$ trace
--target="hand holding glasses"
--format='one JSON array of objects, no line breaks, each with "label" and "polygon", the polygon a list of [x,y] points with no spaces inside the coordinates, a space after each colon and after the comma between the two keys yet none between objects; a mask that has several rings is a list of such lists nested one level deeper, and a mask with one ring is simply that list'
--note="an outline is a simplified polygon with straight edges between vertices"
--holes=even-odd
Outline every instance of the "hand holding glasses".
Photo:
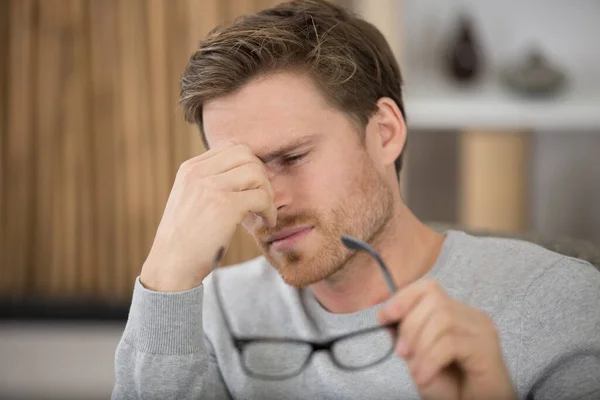
[{"label": "hand holding glasses", "polygon": [[[333,362],[338,368],[346,370],[360,370],[379,364],[389,357],[394,351],[394,336],[389,331],[396,332],[399,322],[372,327],[318,342],[292,338],[236,336],[233,332],[229,319],[225,311],[220,293],[216,269],[222,257],[224,249],[220,248],[214,260],[213,271],[214,287],[217,303],[225,322],[225,326],[241,359],[241,363],[245,373],[251,377],[270,380],[278,380],[291,378],[301,373],[307,366],[313,354],[318,351],[327,351]],[[397,289],[385,264],[376,250],[363,241],[343,234],[341,241],[348,249],[367,252],[377,261],[391,293],[394,293]]]}]

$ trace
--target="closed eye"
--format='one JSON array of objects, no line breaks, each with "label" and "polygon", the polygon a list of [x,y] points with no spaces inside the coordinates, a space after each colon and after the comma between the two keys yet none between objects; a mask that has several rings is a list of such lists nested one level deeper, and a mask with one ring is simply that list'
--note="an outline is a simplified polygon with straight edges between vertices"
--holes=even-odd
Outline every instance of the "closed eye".
[{"label": "closed eye", "polygon": [[283,158],[282,162],[286,165],[293,165],[297,163],[303,159],[308,153],[309,152],[304,152],[306,153],[302,153],[295,155],[291,156],[287,156]]}]

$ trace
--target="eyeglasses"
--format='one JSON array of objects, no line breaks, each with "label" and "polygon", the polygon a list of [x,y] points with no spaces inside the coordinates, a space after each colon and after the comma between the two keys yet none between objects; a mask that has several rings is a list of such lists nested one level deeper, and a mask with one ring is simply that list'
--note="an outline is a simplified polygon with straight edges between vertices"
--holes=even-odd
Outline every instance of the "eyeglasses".
[{"label": "eyeglasses", "polygon": [[[281,380],[291,378],[301,373],[308,365],[314,353],[320,351],[328,352],[333,363],[340,369],[352,371],[365,369],[381,363],[393,353],[394,345],[394,334],[398,327],[398,322],[394,323],[372,327],[318,342],[291,338],[265,337],[252,337],[238,336],[233,333],[230,321],[226,313],[218,286],[218,274],[216,270],[224,252],[222,247],[215,256],[212,275],[215,293],[218,306],[224,319],[225,326],[240,357],[243,370],[249,376],[260,379],[269,380]],[[377,251],[363,241],[343,234],[341,238],[342,242],[348,249],[367,252],[376,260],[382,272],[387,285],[392,293],[396,292],[396,287],[386,266]]]}]

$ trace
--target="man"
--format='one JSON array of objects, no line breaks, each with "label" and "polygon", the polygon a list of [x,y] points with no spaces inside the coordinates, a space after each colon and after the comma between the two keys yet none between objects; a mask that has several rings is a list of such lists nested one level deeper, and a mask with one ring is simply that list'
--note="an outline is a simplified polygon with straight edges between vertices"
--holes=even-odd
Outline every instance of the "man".
[{"label": "man", "polygon": [[[192,57],[182,79],[181,102],[188,120],[198,125],[209,150],[183,163],[178,173],[152,248],[135,285],[129,320],[116,355],[116,383],[112,398],[175,399],[410,399],[501,399],[524,398],[543,399],[600,398],[600,274],[590,265],[520,241],[475,238],[461,232],[434,233],[414,217],[401,198],[397,178],[407,137],[399,68],[383,36],[374,27],[345,10],[318,0],[283,3],[211,32]],[[265,257],[213,272],[216,256],[226,247],[239,223],[253,234]],[[397,291],[391,294],[375,259],[365,253],[348,250],[339,239],[346,234],[371,244],[386,263]]]}]

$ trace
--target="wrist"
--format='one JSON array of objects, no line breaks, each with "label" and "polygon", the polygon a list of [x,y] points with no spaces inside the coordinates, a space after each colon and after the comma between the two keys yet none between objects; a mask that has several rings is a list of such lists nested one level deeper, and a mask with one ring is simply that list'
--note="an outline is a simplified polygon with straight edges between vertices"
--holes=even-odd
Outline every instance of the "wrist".
[{"label": "wrist", "polygon": [[147,260],[143,265],[139,280],[143,287],[149,290],[157,292],[171,292],[169,293],[183,292],[197,287],[201,285],[203,281],[210,272],[210,268],[187,268],[182,264],[173,264],[165,262],[159,263],[152,260]]}]

